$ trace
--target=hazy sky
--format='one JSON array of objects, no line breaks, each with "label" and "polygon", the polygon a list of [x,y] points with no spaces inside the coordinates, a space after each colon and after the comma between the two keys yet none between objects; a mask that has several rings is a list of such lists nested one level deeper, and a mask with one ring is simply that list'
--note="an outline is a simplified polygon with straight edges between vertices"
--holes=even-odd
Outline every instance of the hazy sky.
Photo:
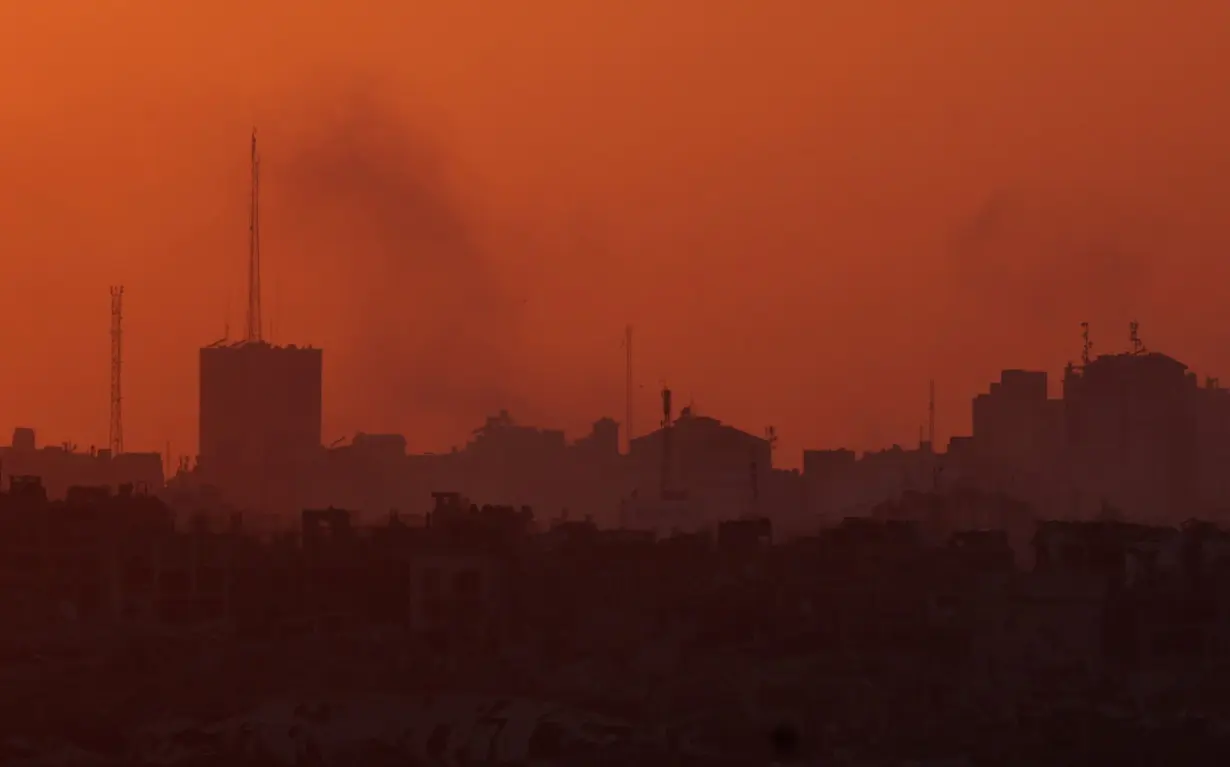
[{"label": "hazy sky", "polygon": [[940,437],[968,430],[969,400],[1006,366],[1059,370],[1080,353],[1080,321],[1090,321],[1098,351],[1126,348],[1128,321],[1138,318],[1145,342],[1209,374],[1230,375],[1230,101],[1230,4],[1222,0],[628,0],[246,1],[0,0],[0,227],[7,348],[0,385],[0,429],[33,424],[44,441],[105,445],[108,421],[108,284],[125,284],[125,419],[127,448],[195,452],[196,348],[244,327],[249,129],[257,123],[263,140],[265,330],[274,340],[326,349],[325,441],[356,431],[405,431],[414,449],[447,449],[502,403],[522,418],[578,431],[603,414],[624,418],[623,325],[635,324],[638,432],[658,419],[656,391],[665,380],[683,402],[751,431],[778,426],[781,463],[797,464],[800,448],[913,442],[926,416],[928,378],[937,379]]}]

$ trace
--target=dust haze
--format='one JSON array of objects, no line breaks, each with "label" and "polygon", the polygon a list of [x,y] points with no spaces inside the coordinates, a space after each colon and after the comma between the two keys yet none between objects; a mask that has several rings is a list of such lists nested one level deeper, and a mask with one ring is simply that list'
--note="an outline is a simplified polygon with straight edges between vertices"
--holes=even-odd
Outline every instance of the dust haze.
[{"label": "dust haze", "polygon": [[[1079,322],[1090,321],[1097,352],[1126,348],[1128,320],[1140,320],[1145,342],[1210,375],[1230,376],[1226,207],[1226,3],[1131,0],[1116,15],[1072,13],[1069,4],[1010,1],[988,16],[962,3],[800,3],[791,17],[724,0],[697,26],[693,4],[621,3],[619,13],[557,0],[485,7],[482,26],[458,4],[314,4],[161,3],[21,5],[0,57],[19,76],[0,83],[7,107],[0,153],[0,249],[9,254],[5,301],[20,324],[3,389],[4,430],[33,423],[52,441],[106,442],[108,284],[127,285],[126,433],[134,448],[195,445],[195,348],[242,324],[248,128],[258,125],[264,162],[266,317],[275,319],[272,340],[324,346],[326,442],[354,431],[404,431],[414,449],[447,449],[499,406],[526,422],[568,426],[623,411],[621,332],[626,321],[637,327],[638,420],[651,424],[659,380],[695,395],[706,411],[748,431],[778,425],[781,463],[796,463],[800,449],[913,441],[926,415],[928,378],[937,379],[941,438],[969,429],[969,400],[1006,366],[1058,371],[1080,353]],[[584,231],[574,238],[563,218],[575,209]]]},{"label": "dust haze", "polygon": [[1095,354],[1121,352],[1128,347],[1128,322],[1139,320],[1145,341],[1202,369],[1228,361],[1206,337],[1185,348],[1175,334],[1175,317],[1164,303],[1173,296],[1173,279],[1195,268],[1179,223],[1162,198],[1128,200],[1105,189],[1002,183],[941,225],[939,243],[927,252],[929,282],[935,292],[915,291],[885,299],[896,305],[883,310],[899,317],[926,317],[917,347],[886,340],[882,343],[893,350],[882,376],[912,382],[912,403],[903,408],[904,422],[896,424],[885,410],[863,411],[861,426],[850,434],[854,445],[872,450],[895,442],[914,443],[909,424],[925,422],[925,380],[914,371],[929,370],[938,379],[942,437],[968,429],[969,398],[987,389],[1005,367],[1044,370],[1050,374],[1052,395],[1058,396],[1063,364],[1080,359],[1082,322],[1090,322]]},{"label": "dust haze", "polygon": [[[1078,196],[1053,190],[1006,187],[991,194],[965,219],[956,221],[943,277],[949,287],[945,337],[966,347],[999,347],[1017,354],[1027,354],[1027,340],[1044,339],[1053,352],[1076,351],[1080,322],[1120,321],[1149,314],[1155,300],[1154,285],[1168,248],[1166,223],[1159,212],[1146,206],[1134,206],[1100,194]],[[1120,336],[1119,328],[1102,328],[1104,332]],[[1116,351],[1108,339],[1106,351]]]}]

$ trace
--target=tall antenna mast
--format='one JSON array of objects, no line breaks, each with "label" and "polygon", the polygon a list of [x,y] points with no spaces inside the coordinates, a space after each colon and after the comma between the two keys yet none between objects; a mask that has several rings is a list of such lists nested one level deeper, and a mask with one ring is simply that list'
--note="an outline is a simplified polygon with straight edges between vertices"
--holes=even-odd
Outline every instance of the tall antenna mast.
[{"label": "tall antenna mast", "polygon": [[633,407],[634,391],[632,342],[633,338],[633,326],[629,324],[625,328],[626,374],[626,393],[625,434],[627,445],[626,451],[630,452],[633,435]]},{"label": "tall antenna mast", "polygon": [[111,302],[111,373],[109,441],[112,456],[117,456],[123,452],[122,405],[121,379],[122,367],[122,308],[123,286],[112,286],[110,290]]},{"label": "tall antenna mast", "polygon": [[1082,365],[1086,366],[1090,364],[1093,344],[1090,338],[1090,327],[1088,322],[1081,322],[1083,346],[1082,347]]},{"label": "tall antenna mast", "polygon": [[259,182],[259,168],[260,162],[258,153],[256,131],[254,127],[251,139],[251,184],[248,295],[247,329],[246,340],[250,343],[260,343],[263,339],[261,309],[260,259]]}]

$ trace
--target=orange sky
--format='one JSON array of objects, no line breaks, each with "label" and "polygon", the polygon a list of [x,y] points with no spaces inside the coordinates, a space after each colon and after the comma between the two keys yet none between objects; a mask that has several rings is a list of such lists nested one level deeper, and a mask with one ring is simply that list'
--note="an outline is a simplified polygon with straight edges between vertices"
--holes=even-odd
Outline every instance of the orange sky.
[{"label": "orange sky", "polygon": [[1230,55],[1223,46],[1230,10],[1225,0],[996,0],[619,0],[288,1],[44,0],[0,3],[0,252],[6,257],[0,292],[9,318],[0,393],[0,429],[37,425],[42,441],[105,445],[108,420],[108,284],[126,285],[126,446],[189,453],[195,444],[196,348],[243,327],[248,129],[256,122],[263,136],[265,320],[273,339],[326,348],[326,441],[357,430],[404,430],[415,449],[446,449],[502,401],[523,418],[576,431],[601,414],[624,417],[622,326],[635,323],[640,430],[656,417],[655,391],[663,379],[699,409],[753,431],[777,424],[783,464],[797,464],[800,448],[913,441],[926,416],[927,378],[937,378],[941,437],[968,429],[969,399],[1005,366],[1060,368],[1079,353],[1079,321],[1088,320],[1102,352],[1126,347],[1128,320],[1140,319],[1144,340],[1209,374],[1230,376],[1230,231]]}]

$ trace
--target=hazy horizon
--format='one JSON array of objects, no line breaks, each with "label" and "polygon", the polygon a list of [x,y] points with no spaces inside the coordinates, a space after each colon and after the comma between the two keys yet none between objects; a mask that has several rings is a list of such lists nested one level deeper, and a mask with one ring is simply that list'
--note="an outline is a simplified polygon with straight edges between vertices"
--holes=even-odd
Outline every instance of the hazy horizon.
[{"label": "hazy horizon", "polygon": [[581,432],[600,415],[624,420],[624,325],[635,325],[636,432],[647,432],[660,416],[656,392],[665,381],[682,403],[754,433],[777,426],[780,465],[797,466],[802,448],[912,445],[927,417],[927,380],[936,380],[939,440],[969,431],[970,400],[1005,368],[1047,369],[1053,380],[1080,354],[1080,321],[1090,321],[1097,354],[1127,349],[1129,320],[1139,320],[1144,342],[1208,375],[1230,374],[1230,331],[1215,316],[1226,301],[1229,199],[1221,188],[1230,166],[1230,56],[1223,44],[1230,5],[1212,0],[1123,0],[1112,13],[1050,0],[1006,0],[986,9],[954,0],[805,3],[800,0],[596,4],[542,0],[496,6],[461,0],[416,5],[265,2],[192,4],[58,0],[0,10],[0,65],[19,76],[0,80],[9,115],[0,129],[0,248],[8,257],[3,297],[11,318],[8,373],[0,384],[0,432],[33,425],[41,443],[107,444],[110,284],[125,285],[125,444],[130,449],[195,453],[197,348],[243,330],[247,244],[248,139],[254,124],[262,137],[264,326],[270,340],[325,349],[325,443],[357,431],[406,433],[412,451],[447,450],[501,406],[523,422]]}]

